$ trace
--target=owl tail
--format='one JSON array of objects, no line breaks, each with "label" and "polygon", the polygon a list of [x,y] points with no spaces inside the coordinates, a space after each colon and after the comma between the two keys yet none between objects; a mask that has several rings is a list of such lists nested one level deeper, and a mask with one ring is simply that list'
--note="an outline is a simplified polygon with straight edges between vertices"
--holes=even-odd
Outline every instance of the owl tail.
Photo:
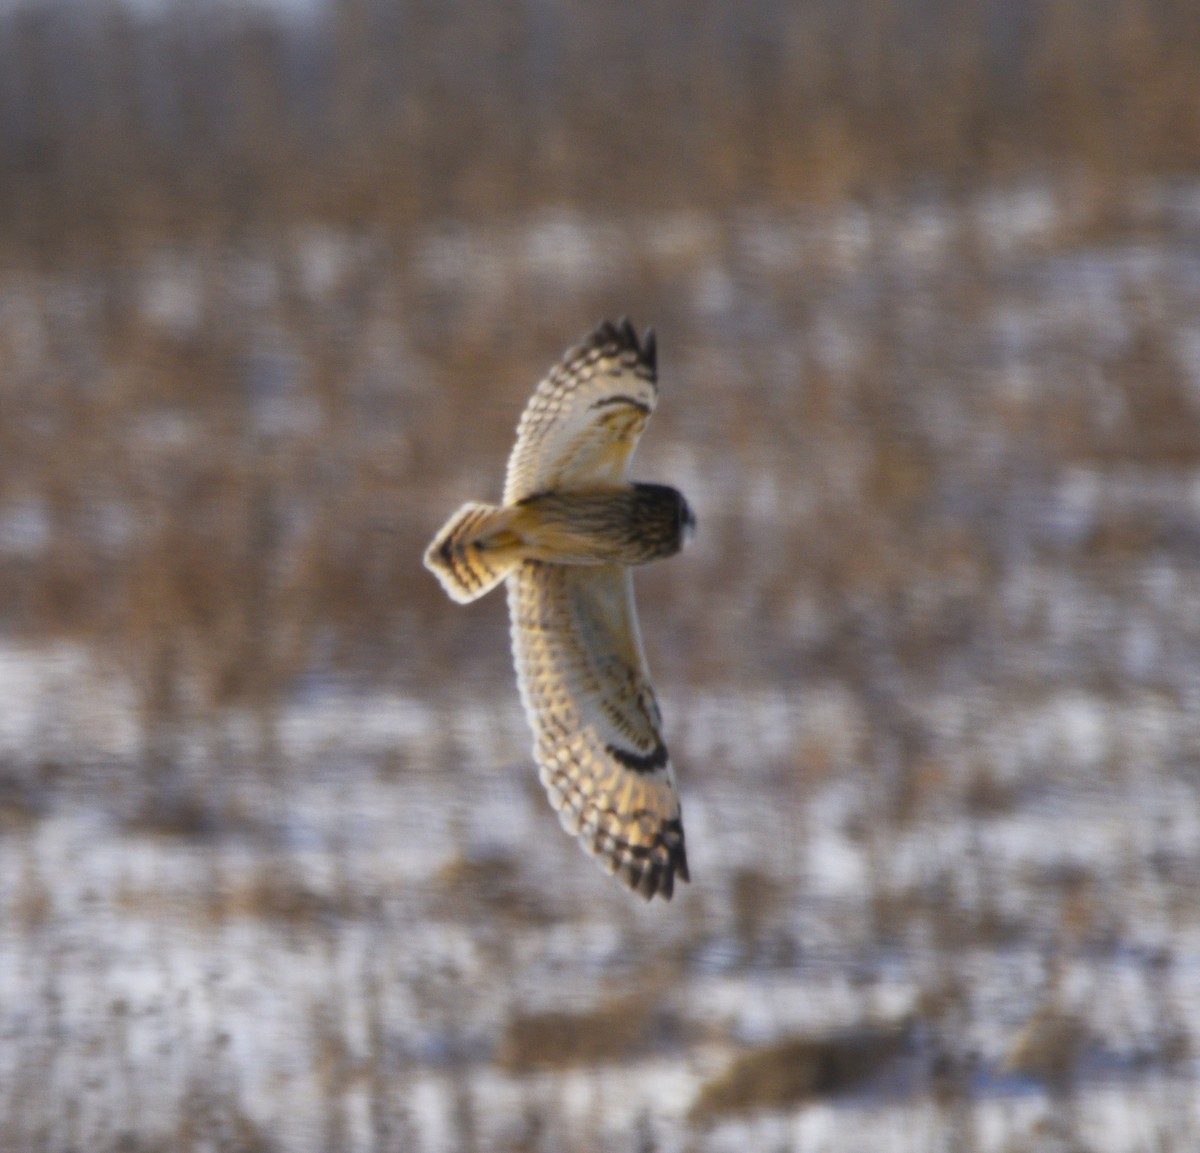
[{"label": "owl tail", "polygon": [[522,560],[522,540],[512,526],[520,510],[477,503],[466,503],[454,514],[435,538],[425,553],[424,563],[436,576],[450,597],[458,603],[469,603],[484,595],[502,581]]}]

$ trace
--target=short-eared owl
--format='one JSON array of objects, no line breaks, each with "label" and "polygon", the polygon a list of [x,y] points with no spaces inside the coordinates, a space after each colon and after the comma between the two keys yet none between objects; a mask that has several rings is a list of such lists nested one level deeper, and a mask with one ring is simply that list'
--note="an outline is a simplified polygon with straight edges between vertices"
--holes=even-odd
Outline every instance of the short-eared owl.
[{"label": "short-eared owl", "polygon": [[676,878],[689,880],[680,805],[639,633],[629,567],[677,553],[694,528],[694,517],[681,494],[665,486],[627,482],[627,465],[657,402],[655,337],[651,329],[640,340],[627,319],[601,324],[538,385],[521,418],[507,473],[502,506],[468,503],[452,516],[425,553],[425,563],[456,602],[471,602],[507,578],[513,649],[520,694],[535,737],[534,753],[542,781],[564,827],[609,871],[642,896],[671,898]]}]

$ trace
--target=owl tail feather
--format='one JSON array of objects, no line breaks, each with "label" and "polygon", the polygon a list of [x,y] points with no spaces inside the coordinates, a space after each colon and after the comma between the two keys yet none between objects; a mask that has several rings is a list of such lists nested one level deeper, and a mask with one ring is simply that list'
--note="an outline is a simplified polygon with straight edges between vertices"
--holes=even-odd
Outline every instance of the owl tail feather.
[{"label": "owl tail feather", "polygon": [[424,563],[436,576],[449,596],[458,603],[469,603],[484,595],[502,581],[523,559],[521,538],[512,526],[521,510],[471,502],[462,506],[443,527],[425,553]]}]

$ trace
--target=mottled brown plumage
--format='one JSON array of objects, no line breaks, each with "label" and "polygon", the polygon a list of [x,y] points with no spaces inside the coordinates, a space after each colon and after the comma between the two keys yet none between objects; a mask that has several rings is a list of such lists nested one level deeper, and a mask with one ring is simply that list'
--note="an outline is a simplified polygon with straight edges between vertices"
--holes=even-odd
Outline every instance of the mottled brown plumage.
[{"label": "mottled brown plumage", "polygon": [[518,519],[518,534],[524,537],[526,558],[561,564],[606,564],[637,565],[672,556],[679,552],[692,522],[690,510],[677,490],[662,485],[636,484],[627,486],[577,490],[563,489],[526,498],[518,506],[527,520]]},{"label": "mottled brown plumage", "polygon": [[534,755],[549,797],[563,824],[603,866],[644,897],[672,897],[675,879],[688,880],[685,844],[673,767],[661,734],[661,718],[650,682],[637,623],[629,567],[676,554],[695,526],[685,499],[670,487],[626,482],[627,464],[657,402],[656,347],[652,331],[640,340],[627,319],[616,325],[603,323],[542,380],[523,413],[507,471],[503,506],[466,504],[450,519],[426,552],[425,561],[453,599],[469,603],[507,578],[514,656],[520,693],[535,736]]}]

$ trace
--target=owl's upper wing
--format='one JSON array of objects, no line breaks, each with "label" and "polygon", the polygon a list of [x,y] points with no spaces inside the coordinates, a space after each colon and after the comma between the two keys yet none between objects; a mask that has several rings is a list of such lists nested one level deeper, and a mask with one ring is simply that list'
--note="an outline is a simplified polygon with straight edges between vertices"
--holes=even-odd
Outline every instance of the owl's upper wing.
[{"label": "owl's upper wing", "polygon": [[541,381],[527,405],[518,426],[516,443],[508,463],[504,496],[506,505],[546,490],[616,483],[623,479],[628,462],[657,401],[656,347],[653,329],[640,340],[629,321],[623,318],[616,326],[604,321]]},{"label": "owl's upper wing", "polygon": [[660,733],[660,713],[649,681],[636,620],[630,570],[616,566],[584,567],[527,562],[508,581],[514,655],[521,697],[535,735],[534,753],[544,785],[564,827],[606,868],[647,899],[657,894],[670,899],[676,876],[688,881],[684,835],[673,769]]}]

